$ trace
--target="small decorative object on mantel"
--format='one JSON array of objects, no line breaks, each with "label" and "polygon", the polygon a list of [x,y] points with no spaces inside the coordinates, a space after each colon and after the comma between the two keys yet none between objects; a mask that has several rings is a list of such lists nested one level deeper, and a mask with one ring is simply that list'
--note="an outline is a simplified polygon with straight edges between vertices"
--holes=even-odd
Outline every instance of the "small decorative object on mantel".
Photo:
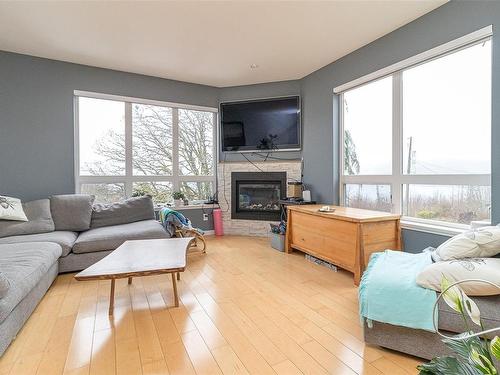
[{"label": "small decorative object on mantel", "polygon": [[181,192],[179,191],[177,191],[173,193],[174,202],[174,206],[177,208],[178,207],[182,207],[184,204],[185,195]]},{"label": "small decorative object on mantel", "polygon": [[292,198],[301,199],[302,197],[303,184],[299,181],[289,181],[288,184],[287,194],[287,198]]}]

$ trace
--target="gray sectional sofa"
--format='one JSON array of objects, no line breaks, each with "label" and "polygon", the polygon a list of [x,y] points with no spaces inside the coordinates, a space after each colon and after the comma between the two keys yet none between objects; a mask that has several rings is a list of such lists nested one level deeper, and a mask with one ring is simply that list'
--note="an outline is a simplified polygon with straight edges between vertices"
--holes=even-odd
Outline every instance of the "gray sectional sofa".
[{"label": "gray sectional sofa", "polygon": [[160,223],[155,220],[153,205],[150,197],[133,198],[124,202],[108,205],[93,204],[93,197],[86,195],[63,195],[25,203],[23,207],[29,222],[14,222],[0,219],[0,355],[2,355],[35,308],[59,273],[79,271],[101,259],[127,240],[166,238],[170,237]]},{"label": "gray sectional sofa", "polygon": [[[413,355],[422,358],[431,359],[437,356],[449,354],[450,350],[443,344],[440,337],[435,333],[377,322],[373,322],[373,326],[371,329],[364,323],[364,338],[366,343],[391,349]],[[463,317],[453,310],[441,299],[438,306],[438,326],[441,333],[452,336],[465,331]],[[478,306],[481,312],[481,318],[486,329],[500,327],[500,295],[495,296],[479,297],[472,297]],[[470,327],[474,326],[473,322],[469,322]]]}]

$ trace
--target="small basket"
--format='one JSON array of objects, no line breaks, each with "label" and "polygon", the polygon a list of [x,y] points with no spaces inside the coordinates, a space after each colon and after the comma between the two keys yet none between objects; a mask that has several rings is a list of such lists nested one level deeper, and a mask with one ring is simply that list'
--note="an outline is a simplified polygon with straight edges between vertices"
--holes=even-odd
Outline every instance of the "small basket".
[{"label": "small basket", "polygon": [[285,235],[271,232],[271,247],[281,252],[284,252],[285,250]]}]

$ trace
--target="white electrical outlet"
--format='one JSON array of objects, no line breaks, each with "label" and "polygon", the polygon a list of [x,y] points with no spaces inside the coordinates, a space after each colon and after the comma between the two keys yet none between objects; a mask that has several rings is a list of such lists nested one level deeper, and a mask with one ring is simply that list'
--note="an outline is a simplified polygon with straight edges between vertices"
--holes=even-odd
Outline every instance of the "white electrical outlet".
[{"label": "white electrical outlet", "polygon": [[203,221],[208,221],[208,214],[203,214]]}]

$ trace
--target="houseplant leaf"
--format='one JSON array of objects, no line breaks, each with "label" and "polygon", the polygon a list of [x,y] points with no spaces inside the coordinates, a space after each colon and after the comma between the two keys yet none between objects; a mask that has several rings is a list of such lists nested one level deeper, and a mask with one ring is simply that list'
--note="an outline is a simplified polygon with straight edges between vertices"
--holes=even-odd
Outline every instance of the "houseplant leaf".
[{"label": "houseplant leaf", "polygon": [[481,341],[478,337],[474,337],[462,339],[458,338],[465,337],[473,332],[466,332],[461,334],[457,335],[455,339],[443,339],[443,343],[447,346],[456,354],[463,360],[468,361],[470,357],[470,354],[473,350],[484,356],[489,357],[489,353],[485,349]]},{"label": "houseplant leaf", "polygon": [[464,306],[467,313],[471,319],[476,325],[481,326],[481,322],[480,311],[478,307],[475,302],[471,299],[464,293],[462,295],[462,306]]},{"label": "houseplant leaf", "polygon": [[490,348],[492,353],[496,358],[496,359],[500,361],[500,339],[497,335],[496,337],[494,337],[490,344]]},{"label": "houseplant leaf", "polygon": [[482,375],[482,373],[476,368],[470,364],[459,360],[456,358],[449,356],[435,358],[428,363],[420,365],[417,368],[420,372],[421,375],[426,375],[430,374],[437,375]]},{"label": "houseplant leaf", "polygon": [[462,297],[463,293],[458,286],[454,286],[450,288],[449,287],[451,284],[447,278],[443,275],[441,282],[441,291],[447,291],[443,293],[443,297],[446,303],[454,310],[462,314],[464,311],[462,304]]},{"label": "houseplant leaf", "polygon": [[479,369],[483,374],[492,375],[497,375],[498,373],[493,364],[487,357],[481,354],[477,351],[473,349],[470,356],[472,361],[478,370]]}]

